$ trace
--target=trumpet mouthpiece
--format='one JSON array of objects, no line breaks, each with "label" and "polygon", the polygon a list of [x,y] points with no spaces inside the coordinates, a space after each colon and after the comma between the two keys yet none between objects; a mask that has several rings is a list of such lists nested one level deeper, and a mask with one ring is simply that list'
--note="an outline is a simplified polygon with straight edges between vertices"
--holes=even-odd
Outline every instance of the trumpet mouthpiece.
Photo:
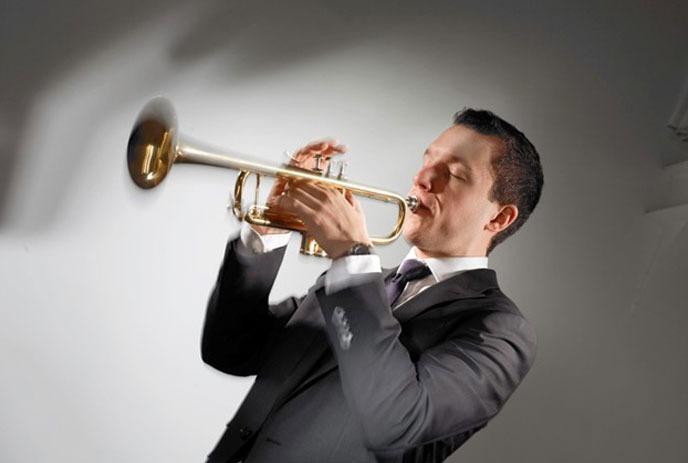
[{"label": "trumpet mouthpiece", "polygon": [[406,201],[407,206],[411,212],[415,212],[419,205],[419,201],[417,197],[412,195],[408,195],[410,196],[407,196]]}]

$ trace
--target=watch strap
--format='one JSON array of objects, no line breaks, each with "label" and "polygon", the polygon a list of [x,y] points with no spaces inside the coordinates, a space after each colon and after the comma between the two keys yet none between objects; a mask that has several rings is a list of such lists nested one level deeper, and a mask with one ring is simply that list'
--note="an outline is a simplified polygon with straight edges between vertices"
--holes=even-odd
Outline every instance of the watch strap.
[{"label": "watch strap", "polygon": [[368,255],[373,253],[373,246],[363,243],[355,243],[349,250],[345,255]]}]

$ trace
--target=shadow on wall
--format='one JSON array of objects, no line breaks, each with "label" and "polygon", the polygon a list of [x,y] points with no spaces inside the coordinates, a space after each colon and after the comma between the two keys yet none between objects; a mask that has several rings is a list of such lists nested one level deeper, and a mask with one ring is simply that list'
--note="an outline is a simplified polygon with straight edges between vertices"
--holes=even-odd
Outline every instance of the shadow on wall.
[{"label": "shadow on wall", "polygon": [[[472,71],[478,80],[495,79],[494,84],[519,96],[531,91],[556,93],[557,106],[571,105],[568,109],[575,117],[580,98],[575,96],[584,89],[589,100],[606,97],[618,88],[606,89],[596,83],[618,79],[617,73],[638,65],[631,52],[638,43],[648,43],[646,29],[661,20],[670,32],[679,27],[681,6],[662,11],[663,18],[649,17],[642,8],[625,11],[621,18],[614,3],[597,5],[597,9],[572,7],[565,1],[522,4],[501,0],[486,2],[472,0],[419,3],[411,0],[350,0],[277,2],[273,0],[201,0],[191,3],[180,0],[124,0],[116,2],[5,0],[0,17],[0,50],[2,58],[0,85],[0,229],[11,225],[10,209],[24,210],[20,188],[32,187],[18,184],[19,158],[31,155],[21,146],[34,135],[27,132],[32,118],[31,109],[44,101],[46,92],[122,39],[141,37],[162,41],[161,60],[147,65],[158,67],[130,76],[123,87],[121,75],[99,80],[96,87],[83,89],[84,99],[94,100],[75,122],[69,121],[61,144],[45,140],[50,148],[51,162],[60,168],[48,168],[49,176],[41,180],[40,210],[32,211],[22,228],[35,231],[47,228],[60,213],[66,186],[72,183],[74,173],[67,166],[76,165],[86,154],[74,148],[72,140],[81,140],[83,128],[98,123],[104,109],[131,100],[132,96],[159,94],[164,73],[188,70],[208,56],[226,68],[228,80],[247,80],[324,56],[338,49],[373,40],[432,59],[426,84],[438,79],[450,80],[472,63]],[[142,69],[136,41],[114,54],[120,68]],[[552,56],[564,60],[558,65],[571,71],[564,89],[576,88],[567,95],[560,94],[559,76],[552,75]],[[553,47],[558,52],[538,56],[535,47]],[[607,67],[609,53],[615,53],[620,68]],[[531,83],[529,87],[514,88],[510,75],[520,77],[513,82]],[[665,46],[660,33],[648,47]],[[529,52],[518,58],[512,57],[525,49]]]},{"label": "shadow on wall", "polygon": [[[0,75],[3,102],[0,112],[0,227],[8,225],[10,201],[21,201],[20,195],[9,195],[15,188],[17,169],[22,152],[22,141],[32,136],[27,131],[31,108],[50,87],[112,43],[130,34],[156,24],[170,14],[182,12],[175,28],[176,37],[169,45],[169,60],[175,65],[188,66],[211,54],[231,67],[232,79],[246,79],[325,54],[334,49],[378,35],[398,20],[412,18],[427,19],[431,15],[442,17],[446,13],[435,4],[432,9],[407,2],[380,1],[373,4],[356,0],[323,3],[313,0],[297,0],[292,2],[211,0],[195,2],[192,10],[180,0],[125,0],[118,2],[88,2],[81,0],[69,0],[59,3],[11,0],[3,4],[0,47],[3,71]],[[50,176],[49,194],[42,195],[46,202],[43,210],[29,221],[28,228],[39,229],[47,227],[58,212],[71,174],[69,169],[54,169]],[[78,151],[58,147],[50,155],[60,158],[60,165],[73,165],[84,155]],[[136,88],[157,94],[158,88]],[[147,81],[132,86],[151,86]],[[75,126],[74,140],[80,139]],[[99,116],[93,113],[91,122]],[[84,130],[76,120],[74,125]]]},{"label": "shadow on wall", "polygon": [[[0,23],[0,55],[2,59],[0,77],[1,100],[0,115],[0,208],[0,226],[5,225],[8,206],[10,188],[21,153],[21,141],[31,135],[24,132],[29,111],[45,89],[91,55],[122,34],[154,18],[156,13],[174,6],[177,0],[123,0],[116,2],[91,2],[80,0],[67,0],[60,2],[44,2],[36,0],[9,0],[3,2]],[[64,184],[67,180],[64,173],[59,173],[54,185]],[[59,187],[54,189],[56,195],[48,200],[57,204],[60,191]]]}]

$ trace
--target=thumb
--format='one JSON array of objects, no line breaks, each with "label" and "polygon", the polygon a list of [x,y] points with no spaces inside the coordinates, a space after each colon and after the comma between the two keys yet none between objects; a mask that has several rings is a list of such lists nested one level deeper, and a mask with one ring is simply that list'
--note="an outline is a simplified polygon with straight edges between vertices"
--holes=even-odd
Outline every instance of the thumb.
[{"label": "thumb", "polygon": [[345,196],[348,202],[353,206],[356,211],[362,213],[362,209],[360,203],[350,190],[346,190],[345,192]]}]

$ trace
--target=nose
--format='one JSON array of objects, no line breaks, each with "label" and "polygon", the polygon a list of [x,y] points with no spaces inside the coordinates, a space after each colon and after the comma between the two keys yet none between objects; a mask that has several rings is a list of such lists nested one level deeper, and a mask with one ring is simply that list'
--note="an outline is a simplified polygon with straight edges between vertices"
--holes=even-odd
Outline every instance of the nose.
[{"label": "nose", "polygon": [[427,163],[422,167],[414,177],[414,183],[418,188],[428,192],[432,192],[438,188],[438,182],[440,179],[440,173],[436,163]]}]

